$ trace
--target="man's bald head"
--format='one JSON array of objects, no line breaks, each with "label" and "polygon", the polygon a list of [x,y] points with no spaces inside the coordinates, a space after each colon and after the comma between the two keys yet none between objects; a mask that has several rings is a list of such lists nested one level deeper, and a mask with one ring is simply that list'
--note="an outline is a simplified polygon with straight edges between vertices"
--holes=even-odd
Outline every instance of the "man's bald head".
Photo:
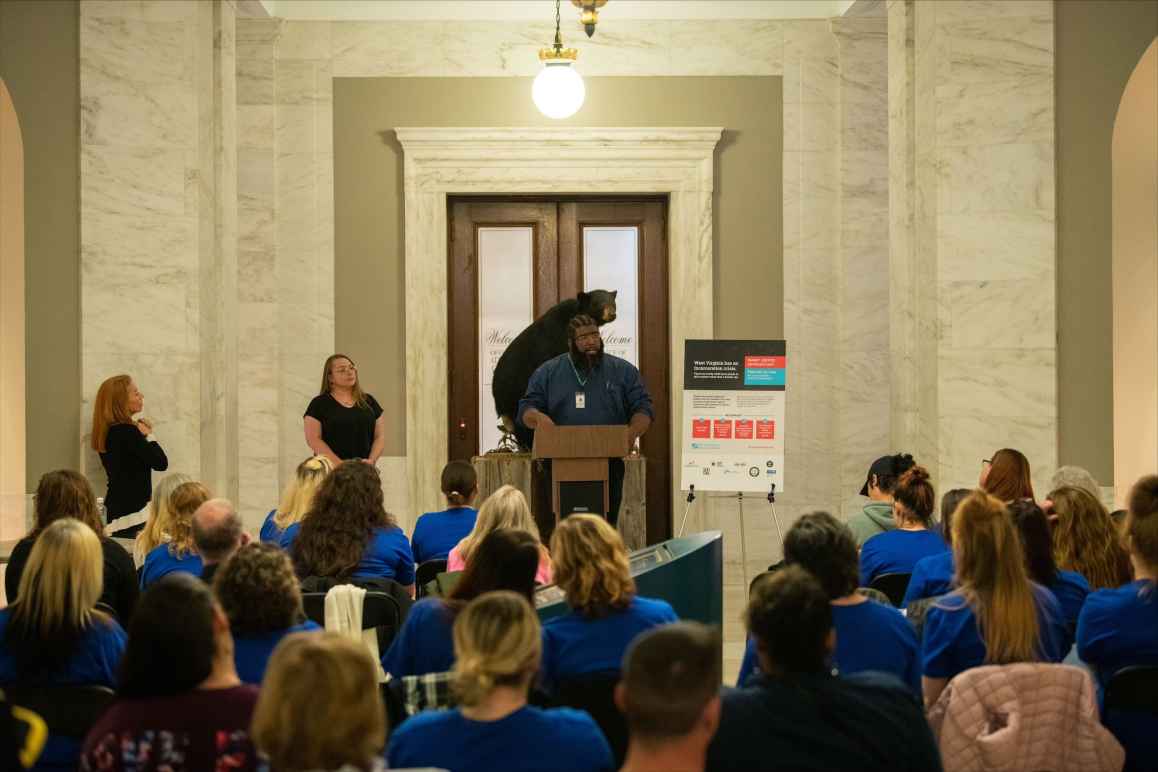
[{"label": "man's bald head", "polygon": [[195,511],[192,520],[194,541],[199,554],[206,565],[221,562],[230,556],[242,543],[244,531],[243,524],[232,503],[225,499],[216,498],[206,501]]}]

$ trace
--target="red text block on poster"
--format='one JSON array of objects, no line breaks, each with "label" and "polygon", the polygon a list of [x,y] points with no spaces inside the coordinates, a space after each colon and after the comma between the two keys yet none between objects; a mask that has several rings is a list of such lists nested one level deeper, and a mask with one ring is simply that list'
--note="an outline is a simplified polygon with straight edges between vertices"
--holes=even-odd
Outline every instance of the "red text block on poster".
[{"label": "red text block on poster", "polygon": [[758,420],[756,423],[756,439],[769,440],[775,439],[775,422],[772,420]]},{"label": "red text block on poster", "polygon": [[732,439],[732,428],[733,422],[729,419],[715,419],[713,422],[713,439]]},{"label": "red text block on poster", "polygon": [[754,422],[750,419],[737,419],[735,423],[734,435],[736,439],[753,439]]},{"label": "red text block on poster", "polygon": [[747,369],[755,368],[760,369],[784,369],[786,366],[786,357],[782,356],[744,356],[744,367]]},{"label": "red text block on poster", "polygon": [[710,438],[711,430],[711,421],[708,419],[692,419],[692,435],[693,439],[706,439]]}]

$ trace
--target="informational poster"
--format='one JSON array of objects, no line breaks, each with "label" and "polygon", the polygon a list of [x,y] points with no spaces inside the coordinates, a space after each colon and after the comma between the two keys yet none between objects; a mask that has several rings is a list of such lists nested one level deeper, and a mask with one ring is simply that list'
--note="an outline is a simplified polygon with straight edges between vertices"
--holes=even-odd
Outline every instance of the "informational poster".
[{"label": "informational poster", "polygon": [[693,484],[697,491],[755,492],[768,493],[773,482],[778,493],[784,490],[784,429],[786,378],[786,345],[784,340],[759,341],[745,340],[687,340],[685,346],[681,489],[688,490]]}]

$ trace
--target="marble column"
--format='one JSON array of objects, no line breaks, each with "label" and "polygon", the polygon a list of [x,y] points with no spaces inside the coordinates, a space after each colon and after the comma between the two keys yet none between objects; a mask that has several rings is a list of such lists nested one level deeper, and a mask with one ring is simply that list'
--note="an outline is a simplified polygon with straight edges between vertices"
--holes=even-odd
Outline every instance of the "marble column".
[{"label": "marble column", "polygon": [[1057,464],[1053,89],[1053,4],[1047,0],[1004,0],[1000,2],[895,2],[888,5],[890,48],[890,176],[895,188],[890,216],[891,286],[890,349],[898,384],[890,434],[898,445],[915,448],[921,461],[928,464],[940,489],[975,485],[981,459],[1006,446],[1020,449],[1031,459],[1036,487],[1042,489]]}]

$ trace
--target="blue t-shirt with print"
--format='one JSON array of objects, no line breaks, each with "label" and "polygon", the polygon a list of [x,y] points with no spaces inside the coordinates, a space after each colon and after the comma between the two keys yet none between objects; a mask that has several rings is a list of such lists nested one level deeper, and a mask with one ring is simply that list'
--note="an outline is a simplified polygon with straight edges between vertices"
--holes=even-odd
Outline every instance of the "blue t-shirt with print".
[{"label": "blue t-shirt with print", "polygon": [[201,577],[203,566],[201,557],[195,553],[189,551],[182,556],[177,556],[170,548],[169,544],[162,544],[150,551],[146,556],[140,575],[140,584],[142,591],[163,577],[171,573],[180,572],[190,573],[196,577]]},{"label": "blue t-shirt with print", "polygon": [[[924,676],[935,678],[951,678],[961,672],[985,664],[987,649],[981,635],[974,612],[960,592],[953,592],[933,604],[926,613],[922,643],[922,671]],[[1061,608],[1054,594],[1039,585],[1032,584],[1038,624],[1037,659],[1046,662],[1060,662],[1068,652],[1065,646],[1066,634]]]},{"label": "blue t-shirt with print", "polygon": [[[916,634],[912,626],[896,608],[870,600],[857,604],[831,606],[836,639],[836,649],[832,658],[833,664],[842,676],[865,671],[877,671],[891,673],[905,683],[917,695],[921,694],[921,663]],[[741,688],[758,668],[755,638],[749,637],[736,686]]]},{"label": "blue t-shirt with print", "polygon": [[666,601],[635,596],[626,607],[597,618],[586,616],[574,610],[549,620],[542,627],[542,674],[545,686],[551,690],[560,680],[588,673],[619,671],[627,647],[637,635],[656,626],[678,621],[676,613]]},{"label": "blue t-shirt with print", "polygon": [[955,567],[954,557],[951,551],[941,553],[922,558],[914,565],[909,583],[901,606],[907,607],[910,602],[921,599],[943,595],[952,590]]},{"label": "blue t-shirt with print", "polygon": [[610,748],[602,732],[587,713],[567,708],[543,709],[525,706],[496,721],[474,721],[463,716],[460,710],[425,712],[414,715],[397,727],[391,735],[387,753],[388,767],[432,767],[457,772],[611,772],[615,766]]},{"label": "blue t-shirt with print", "polygon": [[412,545],[415,562],[420,564],[430,560],[446,560],[450,551],[473,529],[477,518],[477,510],[470,507],[452,507],[442,511],[425,513],[418,518],[413,532]]},{"label": "blue t-shirt with print", "polygon": [[[391,579],[405,586],[413,584],[415,580],[415,567],[409,541],[399,526],[385,526],[374,529],[360,561],[350,578],[380,578]],[[298,522],[288,527],[284,535],[284,548],[290,551],[300,531],[302,523]]]},{"label": "blue t-shirt with print", "polygon": [[876,535],[867,540],[861,548],[860,559],[860,585],[868,587],[877,576],[894,573],[912,573],[917,562],[923,558],[943,553],[949,549],[941,535],[933,530],[923,530],[911,531],[896,529]]},{"label": "blue t-shirt with print", "polygon": [[310,619],[283,630],[252,636],[234,635],[234,651],[235,665],[240,679],[245,683],[259,685],[263,679],[266,668],[273,651],[283,638],[292,633],[318,631],[323,629]]},{"label": "blue t-shirt with print", "polygon": [[401,630],[381,659],[383,670],[396,678],[412,675],[445,672],[451,669],[455,660],[452,633],[454,614],[444,601],[437,598],[426,598],[416,603],[409,612]]}]

